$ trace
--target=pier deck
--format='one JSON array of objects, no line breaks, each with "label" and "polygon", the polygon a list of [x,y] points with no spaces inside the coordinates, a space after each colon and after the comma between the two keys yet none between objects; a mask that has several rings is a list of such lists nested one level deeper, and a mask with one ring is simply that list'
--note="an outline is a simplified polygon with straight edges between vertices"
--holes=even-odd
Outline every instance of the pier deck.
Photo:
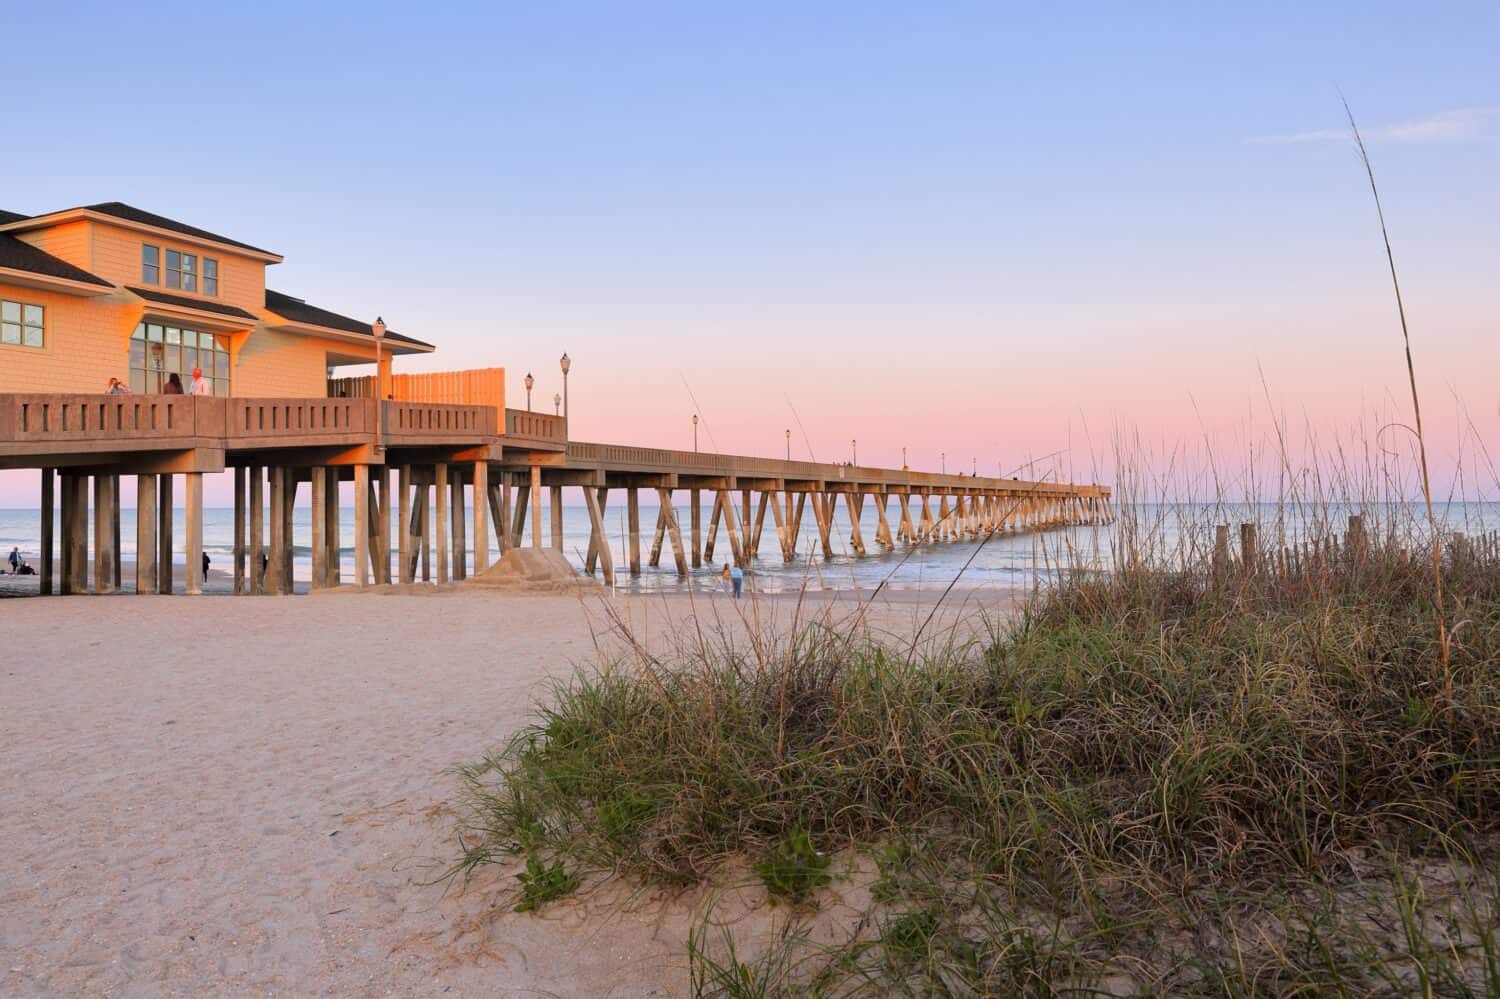
[{"label": "pier deck", "polygon": [[[824,557],[832,557],[835,509],[844,503],[856,556],[868,553],[860,522],[866,503],[873,504],[879,523],[869,543],[880,548],[978,538],[987,534],[1108,522],[1112,516],[1107,486],[1019,480],[572,441],[564,417],[488,406],[383,401],[367,398],[228,398],[152,395],[0,394],[0,468],[41,468],[41,593],[85,593],[113,593],[120,584],[120,475],[137,476],[137,593],[172,592],[175,477],[183,477],[187,592],[199,592],[202,543],[202,476],[232,469],[235,480],[235,593],[292,592],[292,514],[302,482],[310,485],[313,586],[340,586],[340,481],[354,482],[354,584],[461,580],[516,545],[563,547],[562,488],[581,488],[592,529],[585,570],[612,582],[615,569],[602,518],[612,491],[623,490],[628,513],[628,572],[657,565],[668,546],[679,574],[712,560],[721,527],[735,563],[746,565],[759,558],[769,511],[781,558],[791,562],[809,506]],[[641,489],[656,490],[659,508],[648,555],[644,560],[638,496]],[[690,529],[678,524],[673,495],[689,492]],[[399,537],[390,538],[392,470],[396,473]],[[540,516],[543,489],[550,491],[550,524],[545,531]],[[61,505],[60,536],[53,539],[54,504]]]}]

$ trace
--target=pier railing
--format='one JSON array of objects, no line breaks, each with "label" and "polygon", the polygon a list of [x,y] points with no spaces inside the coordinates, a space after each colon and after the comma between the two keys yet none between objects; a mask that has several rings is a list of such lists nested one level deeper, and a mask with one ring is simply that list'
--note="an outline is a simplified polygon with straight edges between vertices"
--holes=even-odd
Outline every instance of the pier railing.
[{"label": "pier railing", "polygon": [[568,442],[567,459],[569,465],[606,467],[613,471],[652,473],[667,469],[687,475],[815,481],[836,485],[839,481],[891,487],[944,488],[971,487],[989,490],[1023,490],[1027,492],[1088,495],[1108,493],[1105,488],[1070,484],[969,476],[955,474],[872,468],[840,464],[582,442]]},{"label": "pier railing", "polygon": [[507,409],[505,413],[505,434],[507,444],[536,446],[550,450],[562,450],[567,440],[566,419],[560,416],[523,410]]}]

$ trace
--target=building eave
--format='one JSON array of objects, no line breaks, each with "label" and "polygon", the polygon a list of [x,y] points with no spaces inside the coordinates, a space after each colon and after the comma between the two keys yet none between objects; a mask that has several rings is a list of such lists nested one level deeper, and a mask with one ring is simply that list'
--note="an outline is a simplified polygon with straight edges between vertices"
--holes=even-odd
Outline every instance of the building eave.
[{"label": "building eave", "polygon": [[20,286],[55,292],[80,297],[103,297],[114,293],[117,289],[111,285],[103,285],[10,268],[0,268],[0,284]]},{"label": "building eave", "polygon": [[281,255],[235,245],[82,208],[75,208],[0,225],[0,232],[18,232],[46,228],[78,221],[87,221],[142,233],[163,241],[212,249],[220,253],[250,258],[269,264],[281,263],[284,259]]},{"label": "building eave", "polygon": [[[375,341],[372,336],[352,333],[322,326],[292,321],[266,309],[263,324],[267,329],[347,343],[360,344],[369,348],[373,355]],[[436,346],[418,341],[386,339],[382,341],[384,352],[389,355],[403,355],[429,353],[434,352]]]}]

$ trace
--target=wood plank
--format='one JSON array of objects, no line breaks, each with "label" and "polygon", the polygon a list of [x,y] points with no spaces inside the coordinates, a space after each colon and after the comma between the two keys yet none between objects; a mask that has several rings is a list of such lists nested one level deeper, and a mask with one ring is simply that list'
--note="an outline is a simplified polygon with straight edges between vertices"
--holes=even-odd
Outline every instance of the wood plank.
[{"label": "wood plank", "polygon": [[604,526],[601,499],[607,491],[601,488],[597,492],[585,487],[584,496],[590,519],[591,529],[591,551],[597,554],[603,570],[603,578],[606,585],[614,585],[614,568],[609,540]]},{"label": "wood plank", "polygon": [[153,474],[137,475],[136,594],[154,594],[157,589],[156,531],[158,514],[157,509],[157,479]]},{"label": "wood plank", "polygon": [[203,552],[203,472],[187,472],[186,479],[185,514],[186,518],[185,531],[186,564],[185,569],[186,591],[189,595],[202,593],[204,575],[202,562]]}]

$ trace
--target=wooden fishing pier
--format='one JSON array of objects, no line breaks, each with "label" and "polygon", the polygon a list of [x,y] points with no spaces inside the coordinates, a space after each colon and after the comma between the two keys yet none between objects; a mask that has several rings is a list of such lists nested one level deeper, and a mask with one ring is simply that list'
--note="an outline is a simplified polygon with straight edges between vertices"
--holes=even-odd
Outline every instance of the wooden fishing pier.
[{"label": "wooden fishing pier", "polygon": [[[612,583],[616,568],[604,520],[612,495],[624,492],[628,573],[659,564],[668,549],[678,575],[713,560],[722,530],[730,559],[745,567],[764,557],[794,561],[804,516],[812,516],[822,557],[834,556],[834,511],[844,504],[850,553],[975,539],[997,532],[1032,531],[1111,521],[1110,488],[571,441],[565,417],[482,404],[454,404],[355,397],[255,398],[141,394],[108,395],[0,394],[0,468],[40,468],[41,555],[38,570],[41,594],[113,593],[121,589],[121,476],[136,476],[136,593],[174,593],[173,551],[180,528],[186,554],[185,593],[202,592],[203,476],[233,470],[235,594],[292,593],[293,509],[304,495],[311,507],[311,556],[313,588],[456,580],[482,572],[511,547],[563,547],[563,488],[581,489],[592,530],[584,570]],[[643,559],[640,491],[655,490],[660,507]],[[340,553],[346,529],[354,542],[353,579],[341,579]],[[353,482],[353,523],[341,524],[340,482]],[[868,543],[859,524],[867,503],[874,506],[878,525]],[[673,498],[688,493],[689,526],[679,524]],[[768,512],[777,546],[762,549]],[[173,510],[180,482],[185,507],[180,525]],[[549,495],[550,524],[542,523],[543,491]],[[391,538],[392,503],[398,512],[396,538]]]}]

